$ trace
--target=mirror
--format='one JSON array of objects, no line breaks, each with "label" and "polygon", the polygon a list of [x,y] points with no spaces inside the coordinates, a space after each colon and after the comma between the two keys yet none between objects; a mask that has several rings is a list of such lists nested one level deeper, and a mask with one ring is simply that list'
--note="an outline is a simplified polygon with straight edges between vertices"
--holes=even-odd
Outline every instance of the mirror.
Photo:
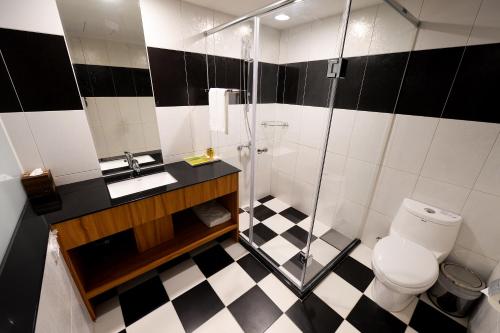
[{"label": "mirror", "polygon": [[56,0],[59,10],[69,51],[102,171],[104,175],[130,169],[124,152],[131,152],[142,167],[149,165],[162,163],[161,149],[145,43],[138,0],[117,1],[101,0]]}]

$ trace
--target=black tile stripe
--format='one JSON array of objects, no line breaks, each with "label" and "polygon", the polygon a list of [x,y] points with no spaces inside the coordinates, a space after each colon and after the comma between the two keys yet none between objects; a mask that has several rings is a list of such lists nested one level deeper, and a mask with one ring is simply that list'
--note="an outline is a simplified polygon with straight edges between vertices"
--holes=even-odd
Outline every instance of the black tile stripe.
[{"label": "black tile stripe", "polygon": [[[357,110],[401,114],[440,117],[442,113],[447,118],[500,123],[500,114],[487,111],[498,106],[495,90],[495,79],[500,76],[500,66],[497,60],[500,56],[500,44],[493,44],[425,50],[345,58],[348,63],[345,78],[340,79],[335,98],[335,107]],[[208,80],[210,86],[242,89],[247,67],[252,65],[238,59],[177,51],[148,48],[157,106],[204,105],[208,104],[206,62],[208,58]],[[331,82],[326,76],[327,60],[281,64],[260,63],[259,78],[259,103],[279,103],[323,107],[327,107]],[[459,69],[459,63],[463,53],[465,55]],[[251,74],[247,86],[251,89]],[[452,88],[453,79],[456,74],[456,80]],[[189,88],[189,101],[186,95]]]},{"label": "black tile stripe", "polygon": [[85,97],[132,97],[153,96],[150,77],[148,69],[110,66],[79,64],[73,64],[81,95]]},{"label": "black tile stripe", "polygon": [[500,76],[500,44],[488,44],[469,47],[466,47],[464,55],[459,69],[449,98],[442,117],[448,118],[468,120],[478,120],[488,122],[500,123],[500,113],[498,112],[499,98],[498,80]]},{"label": "black tile stripe", "polygon": [[8,70],[10,74],[24,111],[81,110],[82,106],[66,45],[63,36],[0,28],[0,47]]},{"label": "black tile stripe", "polygon": [[3,61],[0,56],[0,101],[1,99],[0,108],[0,113],[15,112],[21,112],[22,110],[17,97],[6,67]]},{"label": "black tile stripe", "polygon": [[411,52],[398,103],[395,113],[402,114],[425,116],[440,117],[442,112],[462,55],[464,47],[449,48],[418,51]]}]

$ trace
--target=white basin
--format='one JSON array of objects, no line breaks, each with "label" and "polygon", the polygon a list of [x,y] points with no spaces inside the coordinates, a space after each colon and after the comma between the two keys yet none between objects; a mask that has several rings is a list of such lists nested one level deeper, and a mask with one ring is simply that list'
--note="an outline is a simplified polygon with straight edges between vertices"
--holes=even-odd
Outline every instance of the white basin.
[{"label": "white basin", "polygon": [[178,181],[167,172],[161,172],[153,174],[135,178],[133,178],[118,182],[109,184],[107,184],[110,195],[112,199],[136,193],[178,182]]},{"label": "white basin", "polygon": [[[104,171],[119,168],[128,167],[128,163],[125,159],[121,158],[121,159],[112,160],[110,161],[100,162],[100,167],[102,171]],[[136,156],[133,158],[137,160],[139,164],[149,163],[150,162],[154,162],[155,160],[149,155],[143,155],[139,156]]]}]

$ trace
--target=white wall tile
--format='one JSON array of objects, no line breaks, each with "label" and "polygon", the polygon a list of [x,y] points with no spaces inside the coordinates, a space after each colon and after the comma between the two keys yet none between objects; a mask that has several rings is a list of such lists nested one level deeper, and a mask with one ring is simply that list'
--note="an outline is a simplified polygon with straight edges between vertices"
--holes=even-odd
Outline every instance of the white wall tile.
[{"label": "white wall tile", "polygon": [[292,206],[308,215],[310,215],[312,211],[313,200],[314,196],[315,186],[305,182],[299,180],[295,180],[292,190],[288,185],[287,191],[292,191],[292,200],[291,204]]},{"label": "white wall tile", "polygon": [[81,40],[81,42],[86,63],[88,64],[101,65],[109,65],[110,61],[107,48],[106,41],[97,39],[90,39],[86,38]]},{"label": "white wall tile", "polygon": [[54,176],[54,181],[57,187],[58,186],[76,182],[102,177],[102,173],[100,169],[94,169],[96,170],[92,170],[80,172],[64,175],[58,176]]},{"label": "white wall tile", "polygon": [[142,121],[139,108],[137,97],[116,97],[118,104],[119,111],[122,119],[125,124],[132,124],[141,123]]},{"label": "white wall tile", "polygon": [[[299,62],[308,60],[310,55],[311,43],[312,24],[308,23],[295,27],[291,28],[288,35],[286,46],[287,50],[286,51],[286,62],[289,63]],[[285,60],[283,59],[280,57],[281,60]]]},{"label": "white wall tile", "polygon": [[70,56],[72,63],[82,64],[86,63],[84,55],[83,49],[80,38],[67,36],[66,39],[66,43],[68,44],[68,48]]},{"label": "white wall tile", "polygon": [[496,142],[485,164],[482,169],[480,174],[474,186],[474,189],[485,192],[497,195],[500,195],[500,138],[497,138]]},{"label": "white wall tile", "polygon": [[317,19],[312,22],[311,35],[311,46],[309,60],[313,61],[338,57],[339,37],[341,23],[340,16],[338,15],[332,17]]},{"label": "white wall tile", "polygon": [[448,260],[461,264],[477,273],[481,276],[484,281],[487,281],[491,273],[495,267],[498,263],[498,261],[484,256],[476,253],[460,246],[456,244],[454,248],[447,259]]},{"label": "white wall tile", "polygon": [[143,45],[127,44],[129,56],[130,58],[131,66],[135,68],[140,68],[149,69],[148,61],[147,56],[147,50],[144,44]]},{"label": "white wall tile", "polygon": [[376,164],[369,163],[355,159],[348,158],[345,166],[346,198],[356,203],[366,206],[368,205],[370,200],[375,183],[378,168]]},{"label": "white wall tile", "polygon": [[365,206],[352,202],[348,200],[344,200],[339,204],[338,212],[333,225],[332,224],[332,228],[346,236],[352,238],[359,238],[362,229],[365,216],[367,208]]},{"label": "white wall tile", "polygon": [[483,0],[477,18],[476,18],[468,44],[472,45],[490,43],[496,43],[500,42],[500,20],[498,19],[500,16],[500,2],[496,0]]},{"label": "white wall tile", "polygon": [[193,137],[193,147],[195,151],[204,150],[212,146],[210,131],[208,126],[209,122],[209,115],[208,106],[193,106],[190,115]]},{"label": "white wall tile", "polygon": [[390,167],[418,174],[420,171],[424,162],[439,120],[438,118],[403,115],[395,115],[395,122],[390,137],[386,154],[383,163]]},{"label": "white wall tile", "polygon": [[54,176],[60,176],[99,169],[96,151],[93,144],[91,133],[89,128],[84,110],[74,110],[70,111],[58,111],[32,112],[26,113],[27,118],[39,150],[46,167],[49,168]]},{"label": "white wall tile", "polygon": [[153,97],[138,97],[138,103],[141,115],[142,122],[147,123],[155,123],[157,122],[155,109],[155,102]]},{"label": "white wall tile", "polygon": [[17,0],[15,1],[0,1],[0,27],[4,28],[44,33],[51,34],[62,35],[64,34],[55,0]]},{"label": "white wall tile", "polygon": [[475,180],[491,149],[500,130],[500,125],[496,124],[457,120],[447,119],[442,119],[439,124],[426,161],[422,170],[422,176],[435,179],[469,188],[473,186]]},{"label": "white wall tile", "polygon": [[295,178],[300,181],[308,183],[312,185],[316,185],[319,171],[320,155],[319,149],[311,148],[304,146],[300,146],[297,159],[295,174]]},{"label": "white wall tile", "polygon": [[12,145],[8,134],[3,124],[2,118],[0,118],[0,157],[1,161],[0,168],[0,173],[2,176],[0,183],[0,209],[2,213],[2,223],[0,223],[0,258],[4,259],[4,255],[7,250],[10,243],[11,237],[18,223],[20,215],[23,211],[26,201],[26,195],[20,181],[22,170],[16,155],[15,149]]},{"label": "white wall tile", "polygon": [[[244,37],[249,43],[251,50],[251,46],[253,38],[253,29],[251,26],[250,22],[245,22],[219,32],[213,35],[213,51],[215,55],[236,58],[242,58],[242,41]],[[223,13],[214,12],[214,26],[222,24],[234,19],[234,17]]]},{"label": "white wall tile", "polygon": [[[389,5],[384,3],[379,6],[373,32],[373,36],[370,47],[369,54],[379,54],[397,52],[407,52],[412,50],[415,37],[417,32],[417,28]],[[417,0],[412,2],[418,2],[421,4],[423,0]]]},{"label": "white wall tile", "polygon": [[190,120],[190,113],[191,107],[183,106],[181,107],[156,107],[156,114],[158,121],[158,125],[160,136],[160,138],[164,159],[169,155],[174,155],[193,152],[192,136]]},{"label": "white wall tile", "polygon": [[130,57],[128,45],[124,43],[110,41],[106,41],[106,49],[108,54],[109,60],[109,65],[113,66],[124,67],[132,67],[132,63]]},{"label": "white wall tile", "polygon": [[297,105],[281,104],[276,106],[276,115],[275,119],[278,121],[283,121],[288,123],[287,127],[280,128],[275,131],[275,142],[279,142],[283,140],[298,143],[300,138],[301,124],[300,122],[301,118],[302,107]]},{"label": "white wall tile", "polygon": [[380,213],[373,210],[369,210],[361,238],[363,244],[364,244],[371,248],[375,246],[378,237],[382,238],[388,235],[392,221],[392,218]]},{"label": "white wall tile", "polygon": [[295,193],[294,194],[293,186],[294,176],[290,175],[274,170],[273,170],[271,182],[271,195],[278,198],[282,201],[292,205],[294,201],[293,197]]},{"label": "white wall tile", "polygon": [[182,50],[182,35],[181,1],[177,0],[140,0],[140,4],[145,40],[147,46],[161,48],[177,50]]},{"label": "white wall tile", "polygon": [[412,196],[414,199],[434,206],[457,213],[461,211],[470,192],[470,190],[466,188],[452,184],[446,183],[423,177],[420,177],[418,181]]},{"label": "white wall tile", "polygon": [[476,191],[472,191],[462,212],[464,220],[457,241],[460,246],[498,261],[500,258],[500,248],[498,245],[498,236],[500,233],[500,225],[498,221],[500,202],[500,197]]},{"label": "white wall tile", "polygon": [[280,40],[280,31],[267,26],[261,25],[260,29],[260,56],[259,60],[264,62],[277,64],[279,62]]},{"label": "white wall tile", "polygon": [[339,109],[334,109],[333,113],[332,122],[330,130],[328,146],[328,151],[343,155],[348,155],[349,147],[356,114],[357,111],[353,110]]},{"label": "white wall tile", "polygon": [[372,209],[391,217],[395,216],[403,200],[411,195],[417,182],[418,176],[407,172],[385,167],[382,167],[371,206]]},{"label": "white wall tile", "polygon": [[305,106],[302,107],[301,120],[301,127],[299,143],[306,146],[319,149],[321,148],[324,141],[326,130],[326,125],[328,118],[328,114],[329,112],[327,108],[317,107]]},{"label": "white wall tile", "polygon": [[350,144],[349,156],[358,159],[372,163],[380,163],[385,146],[391,123],[393,116],[392,114],[373,112],[357,111]]},{"label": "white wall tile", "polygon": [[299,145],[291,142],[284,141],[276,145],[273,150],[273,168],[289,175],[294,175],[299,149]]},{"label": "white wall tile", "polygon": [[[182,28],[183,42],[182,46],[184,51],[213,54],[213,36],[204,36],[203,32],[213,27],[214,19],[213,11],[209,9],[191,4],[181,0],[181,6]],[[173,32],[169,31],[170,35]]]},{"label": "white wall tile", "polygon": [[30,171],[40,167],[45,167],[41,156],[37,149],[36,145],[24,112],[14,112],[12,113],[1,113],[0,117],[3,122],[13,146],[15,150],[24,171]]},{"label": "white wall tile", "polygon": [[372,6],[351,12],[349,19],[345,44],[344,55],[346,57],[363,56],[368,54],[372,37],[375,20],[377,14],[378,6]]},{"label": "white wall tile", "polygon": [[472,28],[472,25],[479,9],[481,0],[425,0],[422,9],[420,16],[421,24],[416,43],[415,50],[460,46],[466,45]]}]

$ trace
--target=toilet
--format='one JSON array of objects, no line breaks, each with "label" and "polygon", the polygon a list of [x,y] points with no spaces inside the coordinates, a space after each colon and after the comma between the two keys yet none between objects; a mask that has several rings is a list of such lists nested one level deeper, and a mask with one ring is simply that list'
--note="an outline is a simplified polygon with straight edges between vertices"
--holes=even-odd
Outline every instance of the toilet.
[{"label": "toilet", "polygon": [[405,309],[415,296],[424,292],[432,286],[437,280],[439,271],[439,265],[450,253],[456,240],[462,220],[462,216],[410,199],[404,199],[391,225],[389,235],[379,240],[372,251],[372,266],[375,276],[372,292],[375,302],[387,310],[397,312]]}]

